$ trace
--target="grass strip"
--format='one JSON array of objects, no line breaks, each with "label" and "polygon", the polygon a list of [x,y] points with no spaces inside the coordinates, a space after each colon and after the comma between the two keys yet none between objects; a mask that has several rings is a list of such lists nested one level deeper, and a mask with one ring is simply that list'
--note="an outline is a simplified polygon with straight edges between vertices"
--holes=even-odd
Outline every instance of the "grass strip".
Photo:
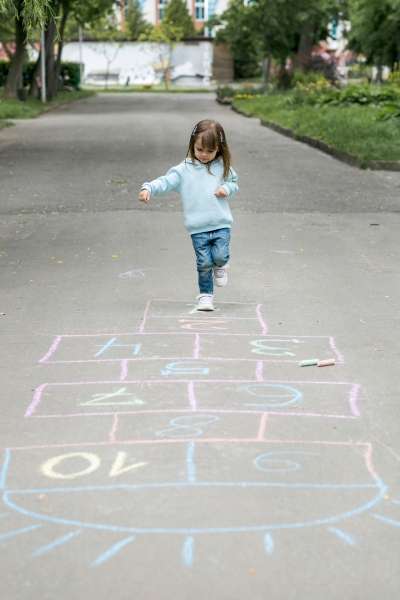
[{"label": "grass strip", "polygon": [[297,135],[304,135],[320,141],[335,149],[353,156],[362,161],[400,161],[400,122],[395,119],[384,121],[376,120],[381,109],[375,106],[312,106],[308,105],[292,106],[287,105],[288,94],[272,94],[253,98],[235,99],[233,103],[234,107],[248,116],[253,116],[274,123],[290,130]]},{"label": "grass strip", "polygon": [[23,119],[34,118],[41,114],[57,107],[74,101],[83,99],[94,95],[94,92],[86,90],[80,90],[76,91],[63,91],[58,93],[57,97],[47,103],[43,103],[39,100],[35,99],[30,99],[23,101],[6,99],[0,94],[0,127],[7,126],[7,123],[1,120],[8,119]]}]

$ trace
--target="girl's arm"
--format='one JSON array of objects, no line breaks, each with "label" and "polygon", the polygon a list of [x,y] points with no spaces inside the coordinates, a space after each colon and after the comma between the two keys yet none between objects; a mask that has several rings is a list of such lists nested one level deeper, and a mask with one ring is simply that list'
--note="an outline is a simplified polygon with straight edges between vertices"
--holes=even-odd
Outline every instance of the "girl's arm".
[{"label": "girl's arm", "polygon": [[231,167],[227,178],[221,187],[224,189],[228,196],[232,197],[233,195],[237,193],[239,189],[238,184],[238,176],[237,174],[232,167]]},{"label": "girl's arm", "polygon": [[151,181],[142,184],[141,191],[145,190],[149,192],[150,195],[158,195],[167,193],[171,191],[178,191],[180,184],[180,175],[177,167],[172,167],[165,175]]}]

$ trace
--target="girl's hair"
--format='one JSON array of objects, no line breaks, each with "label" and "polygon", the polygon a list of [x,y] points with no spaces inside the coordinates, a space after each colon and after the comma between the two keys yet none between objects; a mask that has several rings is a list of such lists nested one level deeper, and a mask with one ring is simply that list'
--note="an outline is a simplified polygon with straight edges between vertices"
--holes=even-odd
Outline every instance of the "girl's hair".
[{"label": "girl's hair", "polygon": [[[204,146],[210,151],[218,150],[215,159],[222,158],[224,168],[223,173],[224,180],[228,177],[230,169],[231,157],[229,149],[227,144],[224,130],[220,123],[216,121],[207,119],[198,122],[193,129],[191,134],[187,154],[193,161],[196,160],[194,146],[196,141],[200,138]],[[206,164],[209,171],[210,171],[210,164]]]}]

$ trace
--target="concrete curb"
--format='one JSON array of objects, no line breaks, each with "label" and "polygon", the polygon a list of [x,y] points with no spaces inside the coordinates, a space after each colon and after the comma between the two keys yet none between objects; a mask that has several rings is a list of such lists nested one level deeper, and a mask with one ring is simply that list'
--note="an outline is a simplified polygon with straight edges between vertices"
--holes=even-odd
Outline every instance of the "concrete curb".
[{"label": "concrete curb", "polygon": [[[296,134],[293,130],[284,127],[272,122],[260,118],[260,124],[290,138],[307,144],[349,165],[362,169],[397,171],[400,171],[400,161],[391,161],[363,160],[356,157],[345,152],[338,150],[319,140],[308,136]],[[254,118],[251,114],[250,116],[233,105],[231,105],[232,110],[248,118]]]}]

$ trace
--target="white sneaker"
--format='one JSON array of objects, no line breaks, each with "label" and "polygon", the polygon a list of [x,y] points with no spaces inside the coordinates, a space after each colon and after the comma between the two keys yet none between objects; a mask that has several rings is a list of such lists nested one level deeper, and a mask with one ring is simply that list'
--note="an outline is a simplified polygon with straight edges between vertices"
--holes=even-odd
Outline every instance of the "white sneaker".
[{"label": "white sneaker", "polygon": [[214,310],[213,301],[213,295],[211,294],[200,294],[197,298],[198,301],[196,309],[199,311],[212,311]]},{"label": "white sneaker", "polygon": [[214,280],[216,286],[222,287],[227,285],[228,280],[227,265],[225,265],[221,267],[215,267],[213,268]]}]

